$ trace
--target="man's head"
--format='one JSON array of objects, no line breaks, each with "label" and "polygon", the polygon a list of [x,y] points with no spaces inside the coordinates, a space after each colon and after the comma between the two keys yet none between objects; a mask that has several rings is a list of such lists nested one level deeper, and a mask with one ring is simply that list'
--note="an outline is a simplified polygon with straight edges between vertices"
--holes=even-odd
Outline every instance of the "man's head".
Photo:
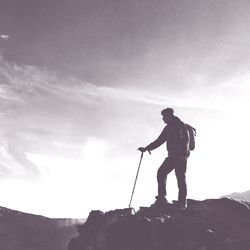
[{"label": "man's head", "polygon": [[163,109],[161,112],[162,118],[165,123],[169,123],[173,120],[174,116],[174,110],[171,108],[165,108],[167,109]]}]

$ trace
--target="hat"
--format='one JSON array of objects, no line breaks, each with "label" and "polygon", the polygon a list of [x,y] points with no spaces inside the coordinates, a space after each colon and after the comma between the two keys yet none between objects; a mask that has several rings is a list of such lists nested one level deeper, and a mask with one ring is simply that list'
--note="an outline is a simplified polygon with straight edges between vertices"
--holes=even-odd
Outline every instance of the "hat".
[{"label": "hat", "polygon": [[174,112],[174,109],[170,108],[165,108],[167,109],[163,109],[161,112],[161,113],[163,116],[168,115],[169,115],[173,116]]}]

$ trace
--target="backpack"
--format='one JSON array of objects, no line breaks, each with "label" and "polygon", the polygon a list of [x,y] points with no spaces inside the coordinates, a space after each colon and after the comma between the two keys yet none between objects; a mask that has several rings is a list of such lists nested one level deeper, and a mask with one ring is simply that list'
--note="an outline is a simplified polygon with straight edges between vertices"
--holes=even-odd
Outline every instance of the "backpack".
[{"label": "backpack", "polygon": [[195,141],[196,133],[196,129],[189,125],[190,124],[185,124],[187,130],[189,135],[189,148],[191,151],[195,149]]}]

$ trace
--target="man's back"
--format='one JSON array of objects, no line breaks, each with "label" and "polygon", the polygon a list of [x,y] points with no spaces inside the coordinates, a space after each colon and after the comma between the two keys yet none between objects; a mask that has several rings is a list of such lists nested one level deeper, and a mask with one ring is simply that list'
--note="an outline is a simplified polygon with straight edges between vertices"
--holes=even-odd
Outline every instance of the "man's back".
[{"label": "man's back", "polygon": [[172,122],[168,124],[165,128],[166,130],[166,134],[167,148],[169,156],[189,156],[189,154],[190,154],[188,145],[189,143],[189,137],[188,132],[185,125],[178,117],[174,117]]}]

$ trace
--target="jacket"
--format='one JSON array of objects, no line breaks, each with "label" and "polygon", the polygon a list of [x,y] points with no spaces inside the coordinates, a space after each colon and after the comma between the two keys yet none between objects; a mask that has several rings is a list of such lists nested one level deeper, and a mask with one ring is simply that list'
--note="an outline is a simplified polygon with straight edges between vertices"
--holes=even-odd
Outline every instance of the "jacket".
[{"label": "jacket", "polygon": [[189,145],[189,134],[186,128],[185,123],[182,122],[178,117],[174,116],[172,122],[165,126],[158,138],[147,146],[146,149],[150,151],[155,149],[162,145],[165,141],[166,143],[167,150],[169,156],[187,156],[187,158],[190,154]]}]

